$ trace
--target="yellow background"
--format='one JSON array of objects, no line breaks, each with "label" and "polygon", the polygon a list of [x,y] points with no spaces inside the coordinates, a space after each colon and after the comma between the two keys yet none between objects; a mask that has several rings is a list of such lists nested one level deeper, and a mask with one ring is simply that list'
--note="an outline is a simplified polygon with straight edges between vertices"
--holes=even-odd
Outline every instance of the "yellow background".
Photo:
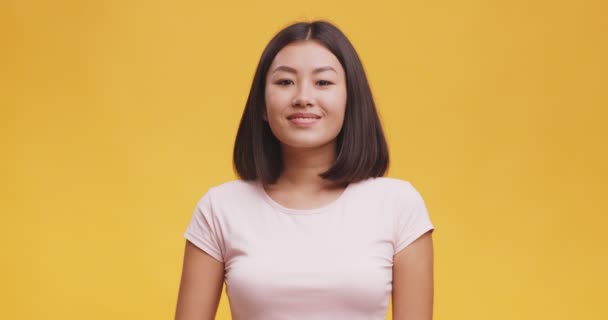
[{"label": "yellow background", "polygon": [[[184,240],[182,236],[197,201],[210,186],[232,179],[231,156],[234,137],[257,61],[266,43],[278,30],[296,20],[322,18],[335,22],[349,37],[362,57],[389,138],[392,160],[389,176],[410,180],[423,194],[435,225],[436,267],[435,320],[510,319],[608,319],[608,249],[606,183],[608,178],[607,11],[603,1],[378,1],[357,3],[349,1],[78,1],[4,0],[0,2],[0,75],[1,209],[0,319],[169,319],[173,317],[181,269]],[[228,303],[223,295],[217,319],[229,319]]]}]

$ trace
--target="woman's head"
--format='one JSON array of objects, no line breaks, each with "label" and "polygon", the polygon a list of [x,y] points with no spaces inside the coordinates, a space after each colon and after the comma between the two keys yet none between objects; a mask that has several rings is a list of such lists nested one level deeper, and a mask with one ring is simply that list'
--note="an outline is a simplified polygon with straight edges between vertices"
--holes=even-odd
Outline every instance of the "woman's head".
[{"label": "woman's head", "polygon": [[[339,61],[326,47],[314,40],[295,41],[281,49],[275,57],[267,73],[265,85],[265,107],[263,117],[283,149],[314,149],[329,150],[333,159],[337,137],[342,127],[346,105],[347,95],[345,73]],[[283,150],[284,157],[287,150]]]},{"label": "woman's head", "polygon": [[335,148],[336,159],[332,167],[319,175],[339,185],[384,175],[388,167],[388,149],[363,67],[354,48],[342,32],[330,23],[321,20],[310,23],[296,23],[280,31],[269,43],[263,52],[258,65],[237,134],[234,149],[234,164],[237,174],[244,180],[260,179],[265,183],[274,183],[280,175],[283,168],[281,148],[315,148],[326,144]]}]

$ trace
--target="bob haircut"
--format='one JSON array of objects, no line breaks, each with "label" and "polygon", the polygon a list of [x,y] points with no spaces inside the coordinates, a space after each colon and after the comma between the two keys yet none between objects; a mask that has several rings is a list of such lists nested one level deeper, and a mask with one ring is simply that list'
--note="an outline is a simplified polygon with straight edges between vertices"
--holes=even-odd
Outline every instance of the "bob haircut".
[{"label": "bob haircut", "polygon": [[332,167],[318,176],[331,181],[336,185],[346,185],[369,178],[383,176],[388,169],[389,161],[388,148],[370,88],[361,62],[353,46],[344,34],[333,24],[323,20],[310,22],[299,22],[286,27],[273,37],[264,50],[256,70],[250,91],[237,133],[233,153],[233,163],[235,171],[242,180],[249,181],[259,179],[265,184],[274,184],[283,170],[283,165],[280,142],[273,134],[268,123],[263,120],[265,109],[265,86],[268,70],[278,52],[290,43],[298,41],[315,41],[325,47],[336,56],[345,72],[347,99],[343,125],[336,139],[336,159]]}]

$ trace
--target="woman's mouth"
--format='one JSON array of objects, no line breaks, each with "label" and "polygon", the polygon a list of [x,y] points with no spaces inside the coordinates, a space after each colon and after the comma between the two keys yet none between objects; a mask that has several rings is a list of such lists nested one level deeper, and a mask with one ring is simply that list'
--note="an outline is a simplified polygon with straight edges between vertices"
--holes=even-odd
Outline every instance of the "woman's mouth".
[{"label": "woman's mouth", "polygon": [[313,124],[319,121],[321,119],[317,118],[291,118],[289,121],[294,124],[300,126],[308,126]]},{"label": "woman's mouth", "polygon": [[321,118],[321,117],[315,114],[307,113],[297,113],[287,117],[288,120],[293,124],[297,126],[304,127],[310,126],[318,122]]}]

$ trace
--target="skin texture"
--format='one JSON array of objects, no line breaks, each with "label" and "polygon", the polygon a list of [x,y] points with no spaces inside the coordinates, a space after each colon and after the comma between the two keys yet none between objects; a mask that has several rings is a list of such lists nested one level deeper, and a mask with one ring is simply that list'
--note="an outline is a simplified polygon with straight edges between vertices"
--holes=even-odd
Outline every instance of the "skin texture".
[{"label": "skin texture", "polygon": [[[268,195],[283,206],[295,209],[308,209],[321,207],[337,199],[344,190],[320,178],[318,174],[330,168],[336,157],[336,137],[342,128],[347,98],[345,73],[337,58],[328,50],[313,39],[289,44],[276,55],[269,69],[265,87],[266,108],[264,118],[281,144],[284,169],[276,183],[264,186]],[[433,290],[433,259],[431,234],[430,231],[395,255],[393,269],[393,320],[430,320],[432,316]],[[186,240],[183,271],[177,306],[176,320],[213,319],[219,302],[224,276],[224,264],[220,263]],[[314,113],[322,118],[314,125],[306,127],[296,126],[286,118],[296,112]]]},{"label": "skin texture", "polygon": [[224,278],[224,264],[216,260],[190,242],[186,240],[181,280],[175,317],[176,320],[214,320],[219,302]]},{"label": "skin texture", "polygon": [[432,232],[431,230],[420,237],[408,246],[399,252],[394,257],[393,271],[392,314],[394,320],[431,320],[433,312],[433,255]]}]

